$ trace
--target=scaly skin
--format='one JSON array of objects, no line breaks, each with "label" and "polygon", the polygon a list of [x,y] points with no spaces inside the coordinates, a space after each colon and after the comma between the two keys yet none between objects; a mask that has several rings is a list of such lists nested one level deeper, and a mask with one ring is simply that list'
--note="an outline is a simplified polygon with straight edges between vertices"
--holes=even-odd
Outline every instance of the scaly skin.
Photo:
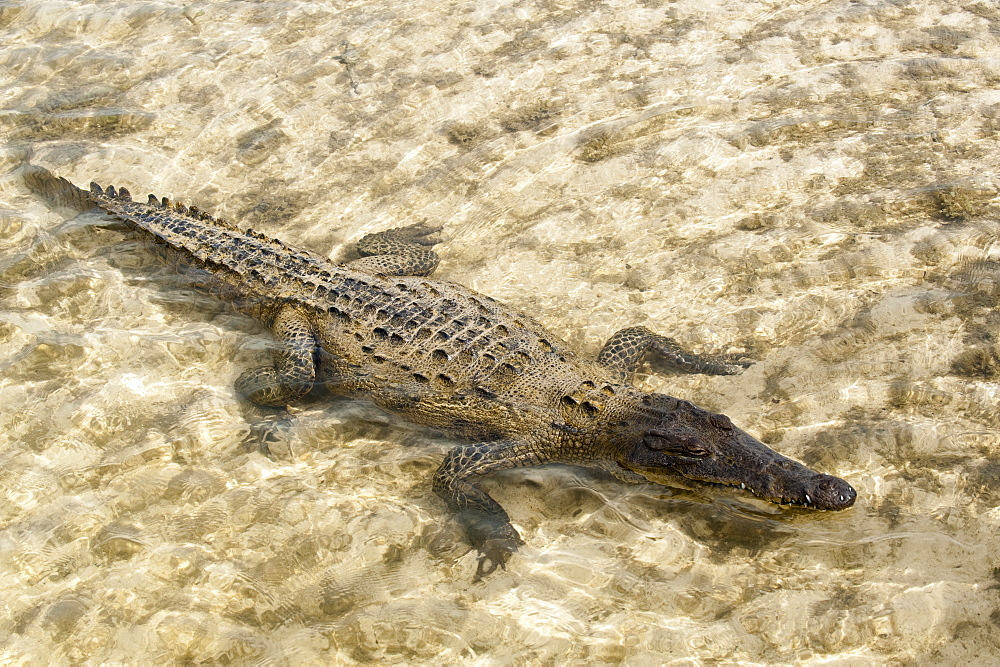
[{"label": "scaly skin", "polygon": [[81,210],[97,207],[158,239],[176,260],[207,271],[203,287],[270,326],[277,346],[272,364],[248,370],[237,381],[237,390],[254,403],[281,407],[305,395],[317,381],[334,393],[366,398],[389,411],[472,443],[452,449],[434,476],[434,489],[464,524],[469,542],[481,552],[476,580],[505,565],[522,541],[504,509],[476,484],[478,479],[497,470],[556,462],[601,468],[628,482],[701,483],[738,486],[768,501],[831,510],[852,506],[857,494],[846,481],[814,471],[774,451],[733,425],[729,419],[673,397],[639,391],[627,382],[647,352],[656,354],[684,373],[738,374],[746,364],[684,352],[675,342],[644,327],[625,328],[612,336],[595,360],[581,359],[531,318],[461,285],[429,279],[439,260],[430,247],[437,229],[419,224],[363,237],[357,246],[361,259],[341,265],[184,207],[150,195],[147,203],[132,202],[127,190],[92,186],[88,193],[36,166],[25,169],[27,185],[59,205]]}]

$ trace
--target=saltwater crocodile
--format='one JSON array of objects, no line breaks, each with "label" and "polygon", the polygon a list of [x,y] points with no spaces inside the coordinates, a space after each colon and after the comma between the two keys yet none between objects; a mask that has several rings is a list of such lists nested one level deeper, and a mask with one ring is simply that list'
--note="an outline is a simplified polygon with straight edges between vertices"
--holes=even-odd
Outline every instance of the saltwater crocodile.
[{"label": "saltwater crocodile", "polygon": [[853,505],[857,492],[844,480],[815,471],[776,452],[732,424],[729,418],[667,395],[640,391],[627,382],[648,351],[682,372],[734,374],[746,367],[727,358],[688,354],[673,341],[639,325],[614,333],[594,360],[580,358],[534,320],[462,285],[427,278],[438,265],[433,227],[418,224],[367,235],[356,244],[360,258],[342,265],[151,194],[145,203],[133,201],[127,189],[92,185],[87,192],[39,167],[27,167],[24,174],[28,187],[57,204],[81,211],[96,208],[150,235],[175,258],[198,271],[199,285],[270,327],[276,344],[272,364],[244,371],[236,383],[238,392],[257,405],[286,406],[322,383],[331,393],[366,398],[390,412],[471,443],[452,448],[434,476],[433,489],[457,515],[470,542],[480,553],[476,579],[501,568],[523,542],[504,509],[476,483],[482,476],[505,469],[556,462],[599,468],[626,482],[681,484],[697,483],[736,486],[769,501],[828,510],[842,510]]}]

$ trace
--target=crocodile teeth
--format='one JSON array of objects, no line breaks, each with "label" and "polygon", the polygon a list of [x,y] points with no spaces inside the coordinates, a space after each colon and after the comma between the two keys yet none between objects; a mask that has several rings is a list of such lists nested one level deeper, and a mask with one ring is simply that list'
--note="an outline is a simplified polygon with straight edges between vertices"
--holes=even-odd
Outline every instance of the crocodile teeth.
[{"label": "crocodile teeth", "polygon": [[745,483],[741,483],[740,486],[740,487],[742,490],[746,490],[746,488],[747,488]]},{"label": "crocodile teeth", "polygon": [[805,496],[805,499],[807,504],[811,504],[812,502],[810,497],[807,493]]}]

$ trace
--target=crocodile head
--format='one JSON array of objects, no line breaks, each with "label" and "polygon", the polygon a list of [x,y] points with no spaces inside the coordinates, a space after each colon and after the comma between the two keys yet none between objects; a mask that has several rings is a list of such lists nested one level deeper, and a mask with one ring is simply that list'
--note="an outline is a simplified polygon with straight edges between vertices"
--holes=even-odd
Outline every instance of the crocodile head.
[{"label": "crocodile head", "polygon": [[646,429],[619,463],[623,467],[653,482],[666,484],[692,482],[733,486],[743,489],[762,499],[781,504],[790,504],[825,510],[843,510],[855,504],[856,492],[852,486],[842,479],[814,471],[802,464],[776,452],[732,424],[728,417],[706,411],[684,401],[675,401],[674,409],[662,411],[658,422]]}]

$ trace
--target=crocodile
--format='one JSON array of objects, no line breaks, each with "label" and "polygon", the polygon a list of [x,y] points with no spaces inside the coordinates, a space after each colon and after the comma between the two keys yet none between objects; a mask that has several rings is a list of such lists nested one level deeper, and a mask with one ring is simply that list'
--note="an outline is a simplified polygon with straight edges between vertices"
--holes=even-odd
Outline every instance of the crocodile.
[{"label": "crocodile", "polygon": [[534,319],[457,283],[429,278],[439,263],[433,248],[441,228],[422,223],[366,235],[356,243],[357,259],[340,264],[153,194],[146,202],[134,201],[126,188],[92,184],[86,191],[40,167],[28,166],[23,176],[29,189],[57,205],[79,211],[99,209],[124,226],[150,236],[187,270],[195,270],[197,285],[268,326],[275,342],[271,363],[245,371],[236,382],[236,391],[255,405],[286,407],[320,384],[333,394],[364,398],[409,421],[433,428],[464,443],[449,450],[433,478],[433,489],[451,509],[478,557],[475,581],[502,567],[524,542],[503,507],[478,484],[485,475],[516,467],[558,463],[602,469],[622,481],[686,486],[717,485],[736,487],[768,502],[840,511],[855,504],[856,490],[845,480],[818,472],[775,451],[733,424],[729,418],[665,394],[641,391],[629,382],[648,352],[677,372],[729,375],[741,372],[750,362],[725,355],[698,355],[644,326],[630,326],[613,334],[593,360],[576,354]]}]

